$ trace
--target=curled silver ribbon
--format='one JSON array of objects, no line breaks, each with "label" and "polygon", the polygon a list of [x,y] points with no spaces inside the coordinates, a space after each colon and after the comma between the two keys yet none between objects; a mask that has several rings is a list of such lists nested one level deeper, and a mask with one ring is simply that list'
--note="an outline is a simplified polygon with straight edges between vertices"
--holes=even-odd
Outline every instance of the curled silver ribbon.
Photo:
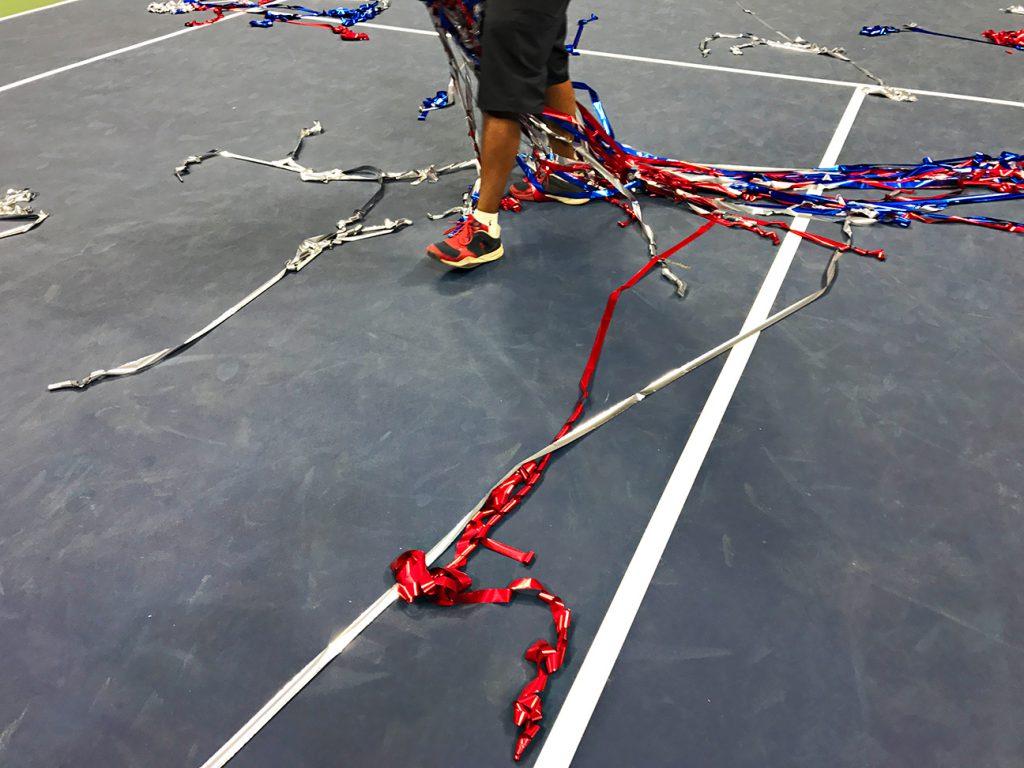
[{"label": "curled silver ribbon", "polygon": [[147,12],[157,14],[179,14],[190,13],[196,9],[196,5],[182,0],[171,0],[168,2],[151,2],[147,7]]},{"label": "curled silver ribbon", "polygon": [[[184,183],[184,177],[190,173],[193,167],[213,158],[218,157],[237,160],[296,173],[302,181],[326,183],[338,181],[361,181],[365,179],[341,169],[317,170],[299,164],[298,159],[307,138],[323,134],[324,130],[320,121],[314,121],[313,125],[301,130],[295,147],[283,158],[276,160],[267,160],[240,154],[227,150],[213,149],[200,155],[189,156],[174,171],[175,177]],[[439,180],[440,176],[476,167],[476,160],[467,160],[439,166],[431,165],[424,168],[395,172],[381,172],[383,181],[387,182],[400,181],[409,181],[414,187],[424,182],[435,183]]]},{"label": "curled silver ribbon", "polygon": [[205,326],[179,344],[108,369],[96,370],[82,378],[68,380],[50,384],[47,390],[77,389],[81,390],[102,379],[127,376],[140,373],[181,352],[192,346],[290,274],[300,271],[324,251],[348,242],[389,234],[412,224],[410,219],[385,220],[383,224],[366,226],[361,222],[361,216],[354,216],[338,222],[337,229],[333,232],[308,238],[299,245],[295,255],[286,264],[283,269]]},{"label": "curled silver ribbon", "polygon": [[1012,14],[1024,15],[1024,5],[1012,5],[1008,7],[1000,10],[1005,13]]},{"label": "curled silver ribbon", "polygon": [[[572,144],[578,158],[589,166],[589,172],[600,176],[618,192],[626,201],[631,215],[638,225],[647,244],[650,258],[658,254],[657,240],[652,228],[644,220],[643,211],[635,195],[600,163],[598,159],[592,155],[586,145],[581,141],[572,140]],[[542,154],[551,154],[550,143],[552,139],[566,141],[566,137],[556,133],[548,124],[532,115],[526,115],[521,118],[527,135],[534,147],[540,150]],[[659,272],[664,279],[673,285],[676,295],[680,298],[684,298],[688,291],[688,284],[675,274],[667,263],[663,261],[659,265]]]},{"label": "curled silver ribbon", "polygon": [[0,231],[0,239],[25,233],[36,227],[50,216],[46,211],[35,211],[28,203],[34,199],[35,193],[28,189],[8,189],[0,201],[0,222],[13,221],[25,222]]},{"label": "curled silver ribbon", "polygon": [[100,380],[137,374],[150,368],[192,346],[290,274],[300,271],[325,251],[346,243],[392,233],[412,224],[410,219],[385,220],[382,224],[365,225],[365,218],[383,197],[386,183],[406,180],[413,185],[436,182],[439,176],[477,166],[474,160],[405,171],[389,172],[370,166],[361,166],[346,170],[315,171],[299,164],[298,159],[306,138],[324,133],[320,122],[315,122],[311,127],[302,129],[295,147],[281,160],[269,161],[222,150],[212,150],[202,155],[189,157],[175,171],[176,177],[182,182],[192,167],[214,157],[225,157],[297,173],[301,180],[325,183],[336,181],[372,182],[378,187],[367,202],[350,216],[337,222],[335,231],[304,239],[283,269],[205,326],[179,344],[108,369],[97,370],[79,379],[71,379],[50,384],[48,390],[83,389]]},{"label": "curled silver ribbon", "polygon": [[879,77],[849,57],[842,47],[829,47],[812,43],[798,36],[792,38],[779,31],[775,30],[752,11],[741,6],[741,10],[783,38],[783,40],[768,39],[751,33],[729,33],[715,32],[701,41],[698,47],[702,57],[706,58],[710,55],[712,42],[722,39],[747,41],[730,46],[730,52],[734,55],[743,55],[744,50],[762,46],[794,52],[825,56],[848,64],[876,84],[868,93],[899,102],[914,102],[918,98],[907,89],[898,88],[888,85]]}]

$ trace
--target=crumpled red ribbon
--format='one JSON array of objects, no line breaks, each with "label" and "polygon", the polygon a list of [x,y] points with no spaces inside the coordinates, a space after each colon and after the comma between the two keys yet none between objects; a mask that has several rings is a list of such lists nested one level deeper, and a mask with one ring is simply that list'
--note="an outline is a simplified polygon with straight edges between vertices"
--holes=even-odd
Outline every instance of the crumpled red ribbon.
[{"label": "crumpled red ribbon", "polygon": [[523,210],[520,201],[510,195],[505,195],[500,202],[500,211],[510,211],[515,213],[519,213]]},{"label": "crumpled red ribbon", "polygon": [[1024,50],[1024,30],[1008,30],[998,31],[990,29],[982,32],[982,35],[997,45]]},{"label": "crumpled red ribbon", "polygon": [[368,34],[354,31],[344,25],[309,21],[298,19],[280,19],[275,22],[327,29],[336,34],[344,41],[365,41],[370,39]]},{"label": "crumpled red ribbon", "polygon": [[196,5],[193,11],[211,11],[215,14],[209,18],[201,20],[192,20],[185,23],[184,26],[189,27],[195,27],[207,25],[215,23],[223,19],[225,14],[223,8],[216,6],[210,6]]},{"label": "crumpled red ribbon", "polygon": [[546,688],[549,677],[561,667],[567,651],[571,612],[559,597],[549,592],[540,581],[530,578],[514,580],[508,587],[466,591],[471,584],[471,578],[463,572],[449,567],[427,568],[424,551],[412,550],[402,554],[391,564],[400,596],[407,603],[424,596],[432,598],[438,605],[471,604],[509,604],[516,594],[532,592],[537,599],[549,605],[555,630],[556,640],[555,646],[542,639],[537,640],[526,650],[524,657],[536,665],[536,675],[524,686],[513,705],[513,721],[521,730],[514,749],[514,760],[518,761],[540,729],[543,712],[541,695]]},{"label": "crumpled red ribbon", "polygon": [[[481,509],[474,515],[458,539],[453,560],[446,566],[428,567],[425,552],[413,549],[402,554],[390,564],[400,598],[409,603],[419,599],[428,599],[442,606],[476,603],[508,604],[516,594],[531,593],[539,600],[549,605],[555,630],[555,645],[539,639],[526,650],[525,658],[537,665],[536,676],[525,685],[513,705],[513,720],[521,730],[515,746],[514,759],[518,761],[540,729],[542,717],[542,694],[546,689],[549,676],[562,667],[567,649],[571,613],[561,598],[547,590],[541,582],[531,578],[517,579],[507,587],[469,591],[473,580],[464,570],[471,556],[482,547],[529,565],[534,559],[534,551],[524,551],[496,541],[490,537],[491,530],[518,506],[540,480],[551,458],[550,453],[538,460],[523,463],[492,489]],[[556,435],[556,440],[569,432],[582,415],[590,395],[590,387],[619,298],[662,262],[711,229],[717,222],[709,220],[690,236],[653,258],[609,295],[579,385],[578,399],[565,423]]]}]

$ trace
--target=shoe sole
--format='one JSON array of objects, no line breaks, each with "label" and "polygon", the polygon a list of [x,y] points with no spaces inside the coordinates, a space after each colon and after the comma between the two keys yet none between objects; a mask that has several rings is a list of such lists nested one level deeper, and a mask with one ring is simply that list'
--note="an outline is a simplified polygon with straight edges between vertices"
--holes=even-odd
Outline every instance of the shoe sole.
[{"label": "shoe sole", "polygon": [[591,198],[579,198],[561,197],[545,193],[547,198],[568,205],[581,205],[590,202]]},{"label": "shoe sole", "polygon": [[539,202],[554,201],[569,205],[581,205],[590,202],[591,198],[574,198],[558,196],[545,193],[544,199],[540,200],[536,200],[531,197],[518,197],[510,192],[510,196],[520,202],[533,203]]},{"label": "shoe sole", "polygon": [[501,258],[504,253],[503,246],[499,246],[496,250],[482,255],[478,257],[473,257],[456,262],[445,260],[439,255],[428,251],[428,255],[440,263],[452,268],[465,269],[470,269],[480,265],[494,261]]}]

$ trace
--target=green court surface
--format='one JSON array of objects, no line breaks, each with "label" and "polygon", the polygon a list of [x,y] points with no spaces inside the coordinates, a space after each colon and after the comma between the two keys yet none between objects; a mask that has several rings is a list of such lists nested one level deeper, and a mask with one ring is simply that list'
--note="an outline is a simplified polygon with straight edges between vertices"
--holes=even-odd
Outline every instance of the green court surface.
[{"label": "green court surface", "polygon": [[0,18],[56,4],[62,0],[0,0]]}]

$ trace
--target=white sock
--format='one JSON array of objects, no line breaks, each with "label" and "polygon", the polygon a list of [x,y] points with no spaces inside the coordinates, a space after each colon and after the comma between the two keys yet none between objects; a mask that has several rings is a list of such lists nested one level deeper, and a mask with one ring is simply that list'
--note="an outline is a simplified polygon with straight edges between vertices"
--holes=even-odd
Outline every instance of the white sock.
[{"label": "white sock", "polygon": [[486,228],[489,234],[495,238],[500,238],[501,227],[498,223],[498,213],[488,213],[476,210],[473,215],[474,219]]}]

